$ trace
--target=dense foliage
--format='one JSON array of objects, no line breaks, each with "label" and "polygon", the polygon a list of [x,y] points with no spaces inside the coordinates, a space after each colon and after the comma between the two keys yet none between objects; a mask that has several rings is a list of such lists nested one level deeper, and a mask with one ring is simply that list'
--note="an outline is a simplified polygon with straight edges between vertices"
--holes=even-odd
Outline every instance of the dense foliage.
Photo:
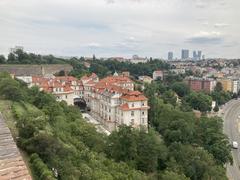
[{"label": "dense foliage", "polygon": [[[145,179],[146,177],[143,172],[138,171],[124,163],[121,162],[117,163],[110,159],[105,157],[104,153],[106,137],[96,131],[94,127],[84,121],[79,110],[73,107],[68,107],[65,102],[58,103],[52,95],[41,92],[36,88],[28,89],[23,83],[13,80],[6,74],[0,74],[0,86],[4,84],[6,89],[12,89],[19,92],[16,101],[10,96],[8,96],[7,90],[1,91],[0,94],[1,98],[13,100],[12,109],[16,120],[16,124],[18,131],[18,146],[30,155],[34,153],[38,155],[31,158],[31,162],[35,161],[39,162],[33,166],[33,171],[40,180],[42,176],[49,176],[49,172],[52,168],[57,169],[58,179],[131,179]],[[9,82],[9,87],[5,82],[7,81]],[[42,164],[46,164],[49,170]]]},{"label": "dense foliage", "polygon": [[[12,100],[12,111],[15,117],[18,131],[18,146],[24,150],[31,157],[30,164],[35,175],[40,179],[52,179],[53,174],[52,169],[57,170],[58,179],[156,179],[165,180],[208,179],[219,180],[226,179],[224,164],[232,161],[228,139],[222,132],[222,119],[216,117],[208,118],[204,116],[197,119],[191,109],[195,109],[204,112],[211,110],[211,99],[216,100],[220,106],[231,98],[230,94],[223,91],[219,83],[212,94],[190,92],[189,88],[182,82],[185,75],[178,75],[170,73],[161,81],[154,82],[150,85],[145,85],[144,93],[148,96],[150,108],[149,113],[149,131],[137,130],[126,126],[122,126],[108,137],[97,132],[93,126],[85,122],[77,108],[67,106],[64,102],[57,102],[53,96],[40,91],[35,87],[28,89],[24,83],[11,79],[8,74],[0,73],[0,98]],[[132,64],[127,62],[119,62],[110,60],[104,61],[93,60],[89,69],[83,65],[83,59],[74,58],[67,60],[50,56],[44,56],[29,54],[19,50],[14,53],[10,53],[7,60],[0,56],[0,63],[29,64],[39,64],[70,63],[74,69],[70,74],[78,78],[87,73],[95,72],[101,77],[115,72],[129,71],[135,77],[142,75],[147,75],[151,76],[153,71],[159,69],[169,69],[168,64],[158,60],[152,60],[147,63]]]},{"label": "dense foliage", "polygon": [[169,64],[159,60],[152,60],[146,63],[139,63],[135,64],[128,62],[120,62],[112,60],[108,60],[104,61],[94,60],[96,61],[91,61],[91,66],[89,70],[90,72],[94,72],[100,76],[100,78],[113,73],[116,71],[118,72],[129,71],[132,76],[137,77],[141,75],[145,75],[152,76],[152,72],[159,69],[163,70],[170,69]]},{"label": "dense foliage", "polygon": [[193,179],[226,179],[224,164],[229,162],[232,163],[231,148],[227,137],[223,133],[223,123],[221,118],[216,117],[208,118],[204,116],[198,119],[192,112],[184,112],[179,109],[179,107],[175,107],[169,104],[165,104],[161,97],[159,87],[155,84],[154,86],[150,85],[146,86],[145,93],[149,98],[149,103],[151,107],[149,114],[150,125],[158,132],[162,135],[163,139],[169,150],[167,165],[167,169],[170,169],[175,172],[180,172]]}]

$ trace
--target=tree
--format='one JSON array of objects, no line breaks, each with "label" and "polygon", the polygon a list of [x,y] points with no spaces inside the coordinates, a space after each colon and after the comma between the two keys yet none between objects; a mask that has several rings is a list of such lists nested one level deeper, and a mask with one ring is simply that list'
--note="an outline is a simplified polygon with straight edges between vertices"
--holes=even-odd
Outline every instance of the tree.
[{"label": "tree", "polygon": [[162,180],[191,180],[188,178],[183,174],[179,174],[175,172],[167,170],[162,173],[160,175],[159,179]]},{"label": "tree", "polygon": [[219,92],[223,91],[223,87],[221,82],[217,82],[216,86],[215,87],[215,91]]},{"label": "tree", "polygon": [[185,83],[181,82],[175,82],[172,86],[171,84],[171,89],[174,91],[179,95],[177,96],[183,97],[189,94],[190,93],[190,89],[189,88]]},{"label": "tree", "polygon": [[217,104],[216,105],[213,110],[214,112],[218,112],[219,110],[219,108]]},{"label": "tree", "polygon": [[0,56],[0,64],[4,64],[6,61],[5,56],[1,55]]},{"label": "tree", "polygon": [[16,81],[10,78],[3,78],[5,79],[0,79],[0,96],[4,97],[6,99],[15,101],[19,101],[23,100],[26,96],[25,92],[20,87],[19,83]]},{"label": "tree", "polygon": [[162,96],[161,96],[165,103],[169,103],[173,105],[175,108],[177,100],[177,99],[176,95],[177,96],[174,91],[170,90],[169,90],[165,92],[164,92]]},{"label": "tree", "polygon": [[114,131],[109,137],[107,144],[106,154],[117,161],[124,161],[129,164],[136,167],[137,169],[148,173],[152,173],[158,171],[156,170],[165,167],[164,162],[166,161],[168,152],[167,149],[160,138],[157,133],[151,130],[147,133],[143,130],[135,130],[130,127],[126,126],[121,126],[118,132]]},{"label": "tree", "polygon": [[212,99],[211,96],[209,96],[201,92],[199,93],[193,92],[191,93],[187,96],[185,98],[186,102],[188,102],[191,107],[196,110],[198,110],[202,112],[206,112],[211,110],[212,103]]},{"label": "tree", "polygon": [[230,146],[228,138],[223,133],[223,120],[220,118],[215,117],[211,118],[202,117],[199,121],[196,121],[196,126],[197,124],[196,131],[196,138],[194,139],[198,140],[198,144],[202,146],[211,153],[212,153],[218,163],[222,164],[222,165],[229,162],[232,163],[231,150],[231,146]]},{"label": "tree", "polygon": [[7,61],[8,63],[12,63],[16,62],[16,57],[14,53],[9,53],[8,56],[8,60]]},{"label": "tree", "polygon": [[227,180],[226,174],[223,167],[216,164],[212,155],[207,152],[207,151],[200,147],[196,147],[189,145],[185,145],[178,143],[174,143],[169,147],[170,150],[170,154],[183,169],[185,175],[190,178],[194,180],[197,179],[214,179]]}]

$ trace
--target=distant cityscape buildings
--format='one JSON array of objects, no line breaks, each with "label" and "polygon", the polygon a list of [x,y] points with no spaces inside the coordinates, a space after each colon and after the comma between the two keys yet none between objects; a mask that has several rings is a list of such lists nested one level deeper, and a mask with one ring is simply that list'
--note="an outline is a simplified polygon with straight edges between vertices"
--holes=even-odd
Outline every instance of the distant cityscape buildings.
[{"label": "distant cityscape buildings", "polygon": [[187,49],[183,49],[181,55],[181,59],[185,60],[188,59],[189,59],[189,50]]},{"label": "distant cityscape buildings", "polygon": [[168,60],[173,60],[173,52],[168,52]]},{"label": "distant cityscape buildings", "polygon": [[[181,55],[180,59],[183,60],[193,60],[195,61],[205,59],[205,55],[202,55],[202,51],[198,50],[199,51],[194,50],[192,53],[192,57],[190,57],[190,51],[187,49],[182,49],[181,54]],[[171,50],[170,52],[169,50],[167,58],[169,60],[173,60],[178,58],[175,57],[174,59],[174,54]]]}]

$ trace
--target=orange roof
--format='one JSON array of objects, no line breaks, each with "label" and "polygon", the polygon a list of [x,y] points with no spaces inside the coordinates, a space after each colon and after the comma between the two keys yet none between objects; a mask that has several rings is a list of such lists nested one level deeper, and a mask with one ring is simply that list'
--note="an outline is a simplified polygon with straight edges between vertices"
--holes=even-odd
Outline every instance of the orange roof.
[{"label": "orange roof", "polygon": [[121,96],[120,98],[127,101],[144,101],[148,99],[143,95],[143,94],[138,91],[129,91],[129,92]]},{"label": "orange roof", "polygon": [[150,108],[149,106],[136,108],[129,108],[128,104],[126,103],[123,104],[119,106],[120,108],[120,110],[124,111],[128,111],[132,110],[130,111],[135,110],[141,110],[146,109],[146,110]]},{"label": "orange roof", "polygon": [[120,105],[120,109],[124,111],[125,110],[129,110],[129,107],[127,103]]}]

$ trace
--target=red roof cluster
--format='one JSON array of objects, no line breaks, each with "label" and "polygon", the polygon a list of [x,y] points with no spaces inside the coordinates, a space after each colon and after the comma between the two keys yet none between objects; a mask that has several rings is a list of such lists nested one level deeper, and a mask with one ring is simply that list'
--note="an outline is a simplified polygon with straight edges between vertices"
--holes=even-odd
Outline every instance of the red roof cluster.
[{"label": "red roof cluster", "polygon": [[141,92],[137,91],[130,91],[127,93],[122,95],[121,98],[122,99],[126,101],[131,101],[129,102],[134,101],[146,101],[147,99]]},{"label": "red roof cluster", "polygon": [[131,83],[132,83],[132,80],[129,78],[125,76],[109,76],[99,81],[94,87],[95,92],[101,93],[106,92],[114,93],[118,93],[122,94],[121,99],[128,101],[144,101],[148,99],[140,92],[138,91],[132,91],[128,89],[121,86],[122,84]]},{"label": "red roof cluster", "polygon": [[54,90],[54,88],[59,88],[64,91],[61,91],[65,93],[68,92],[73,92],[72,88],[71,87],[71,82],[73,81],[77,81],[77,79],[73,77],[69,76],[61,77],[52,78],[48,78],[33,76],[32,79],[32,83],[37,86],[38,86],[44,90],[44,91],[52,93]]}]

